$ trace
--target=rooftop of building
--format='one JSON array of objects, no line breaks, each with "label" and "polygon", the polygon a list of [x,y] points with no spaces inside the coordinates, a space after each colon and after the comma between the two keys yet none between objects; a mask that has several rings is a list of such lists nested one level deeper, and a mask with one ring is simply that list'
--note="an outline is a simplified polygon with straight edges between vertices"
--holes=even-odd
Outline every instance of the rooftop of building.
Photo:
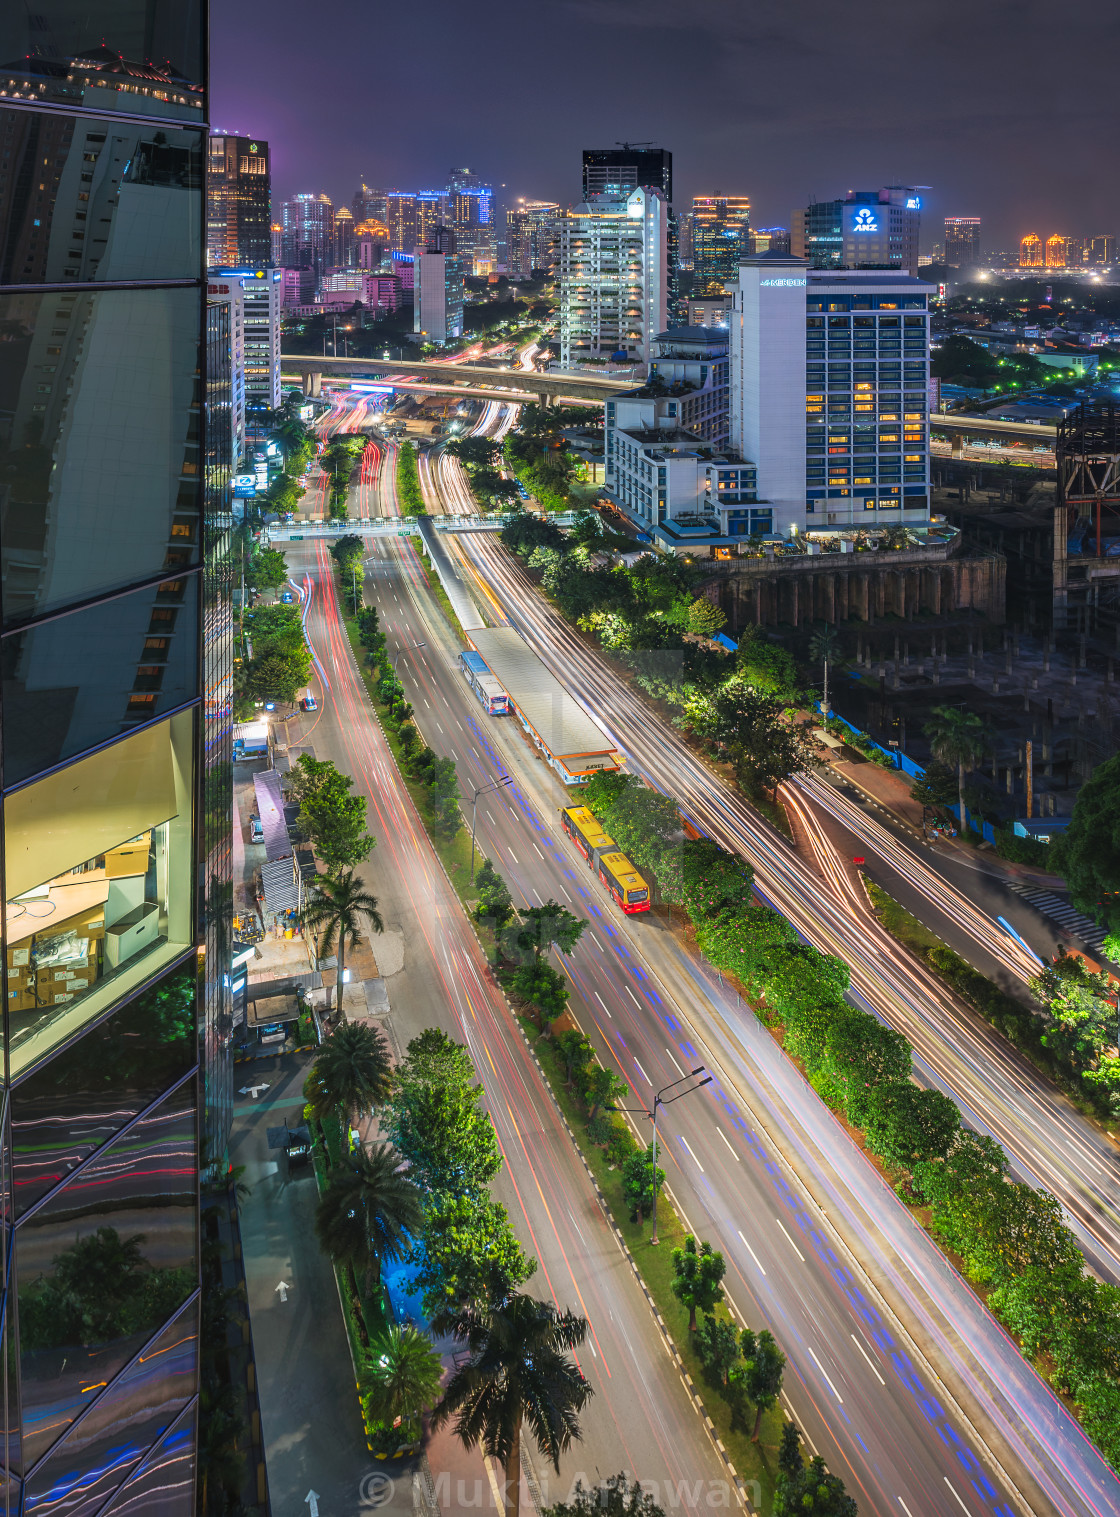
[{"label": "rooftop of building", "polygon": [[717,346],[726,349],[729,341],[727,329],[697,325],[685,325],[671,328],[656,335],[655,341],[660,344],[667,344],[679,346],[688,345],[703,347]]}]

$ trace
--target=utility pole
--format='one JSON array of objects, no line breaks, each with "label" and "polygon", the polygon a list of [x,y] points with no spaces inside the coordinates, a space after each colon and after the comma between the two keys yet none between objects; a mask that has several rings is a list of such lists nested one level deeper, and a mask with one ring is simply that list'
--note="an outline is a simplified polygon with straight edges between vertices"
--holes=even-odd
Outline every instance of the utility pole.
[{"label": "utility pole", "polygon": [[1028,739],[1025,745],[1025,776],[1026,798],[1026,816],[1029,821],[1033,813],[1033,742]]},{"label": "utility pole", "polygon": [[508,786],[512,783],[512,775],[507,775],[485,786],[473,788],[471,842],[472,847],[470,877],[470,886],[474,885],[477,801],[480,795]]},{"label": "utility pole", "polygon": [[[696,1092],[712,1082],[713,1076],[705,1074],[705,1066],[700,1065],[679,1079],[662,1088],[656,1093],[652,1110],[613,1107],[612,1110],[643,1116],[653,1122],[652,1165],[653,1187],[651,1245],[658,1244],[657,1229],[657,1116],[659,1108]],[[667,1093],[702,1075],[706,1076],[697,1083],[672,1095]]]}]

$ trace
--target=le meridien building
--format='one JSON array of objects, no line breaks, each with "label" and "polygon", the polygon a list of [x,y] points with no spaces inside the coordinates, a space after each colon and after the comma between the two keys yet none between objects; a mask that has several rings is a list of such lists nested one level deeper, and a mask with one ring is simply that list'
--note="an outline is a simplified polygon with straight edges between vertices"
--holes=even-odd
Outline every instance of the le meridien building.
[{"label": "le meridien building", "polygon": [[597,195],[574,208],[558,225],[561,362],[565,365],[587,358],[646,363],[652,353],[654,339],[666,326],[668,292],[667,203],[661,191],[639,188],[625,196]]},{"label": "le meridien building", "polygon": [[271,262],[271,187],[268,144],[260,140],[215,133],[209,138],[207,174],[207,261],[213,267]]},{"label": "le meridien building", "polygon": [[229,998],[231,607],[228,416],[211,429],[204,414],[203,378],[218,375],[218,404],[228,405],[229,313],[206,302],[204,178],[207,146],[204,8],[171,0],[44,0],[32,10],[8,5],[0,21],[7,95],[0,106],[0,398],[0,633],[3,639],[0,824],[3,828],[3,1107],[0,1128],[5,1244],[0,1272],[4,1429],[0,1507],[5,1513],[187,1517],[194,1511],[199,1305],[199,1155],[201,1142],[221,1162],[230,1119]]},{"label": "le meridien building", "polygon": [[813,270],[801,259],[768,253],[741,263],[730,325],[731,447],[756,466],[757,498],[773,511],[773,529],[778,536],[887,525],[924,526],[929,518],[928,366],[929,362],[928,301],[937,290],[907,274],[890,270]]}]

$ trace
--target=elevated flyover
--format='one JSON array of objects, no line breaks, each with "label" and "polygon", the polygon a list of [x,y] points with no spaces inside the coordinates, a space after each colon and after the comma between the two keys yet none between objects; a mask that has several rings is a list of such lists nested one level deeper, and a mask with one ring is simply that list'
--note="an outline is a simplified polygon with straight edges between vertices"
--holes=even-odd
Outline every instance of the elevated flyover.
[{"label": "elevated flyover", "polygon": [[284,373],[301,376],[305,393],[317,394],[323,377],[336,376],[366,380],[384,379],[393,383],[395,375],[420,377],[439,388],[441,393],[456,386],[459,394],[466,388],[496,398],[513,398],[521,402],[536,400],[548,404],[558,400],[596,402],[635,389],[636,380],[567,372],[538,373],[520,369],[505,370],[473,364],[427,359],[405,361],[364,358],[342,358],[285,353],[280,361]]},{"label": "elevated flyover", "polygon": [[953,454],[960,454],[968,438],[1006,444],[1030,444],[1053,452],[1057,438],[1057,428],[1040,424],[1002,421],[983,415],[970,415],[959,413],[931,413],[929,420],[931,434],[939,434],[951,441]]}]

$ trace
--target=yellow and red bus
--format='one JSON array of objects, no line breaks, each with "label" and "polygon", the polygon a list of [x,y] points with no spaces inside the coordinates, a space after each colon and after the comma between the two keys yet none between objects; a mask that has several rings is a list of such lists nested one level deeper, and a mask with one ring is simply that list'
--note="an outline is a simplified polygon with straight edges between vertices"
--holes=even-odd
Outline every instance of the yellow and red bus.
[{"label": "yellow and red bus", "polygon": [[617,844],[605,831],[599,821],[585,805],[561,810],[562,827],[591,867],[595,868],[600,854],[617,850]]},{"label": "yellow and red bus", "polygon": [[625,913],[650,910],[650,892],[647,884],[589,808],[582,806],[561,810],[562,828]]},{"label": "yellow and red bus", "polygon": [[650,892],[647,884],[626,855],[618,851],[601,855],[598,862],[598,877],[623,911],[628,914],[650,910]]}]

